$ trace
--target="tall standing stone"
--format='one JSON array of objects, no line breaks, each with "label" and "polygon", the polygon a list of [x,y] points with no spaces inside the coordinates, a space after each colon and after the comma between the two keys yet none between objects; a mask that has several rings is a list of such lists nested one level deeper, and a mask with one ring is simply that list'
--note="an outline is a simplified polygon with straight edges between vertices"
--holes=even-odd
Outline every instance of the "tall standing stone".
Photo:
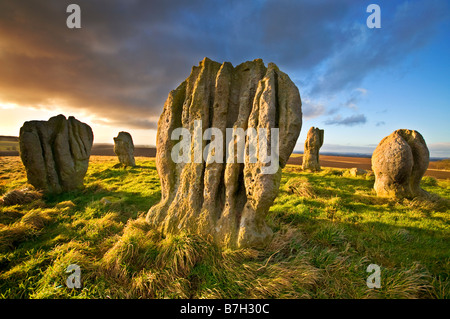
[{"label": "tall standing stone", "polygon": [[125,166],[130,166],[134,167],[135,165],[134,150],[134,146],[133,141],[131,135],[127,132],[119,132],[118,136],[114,138],[114,152],[118,157],[121,164]]},{"label": "tall standing stone", "polygon": [[20,156],[26,170],[28,182],[38,189],[42,190],[47,193],[57,193],[75,190],[83,187],[83,180],[88,168],[90,154],[93,141],[93,132],[89,125],[81,122],[71,116],[67,120],[63,114],[48,119],[48,121],[28,121],[21,127],[19,136]]},{"label": "tall standing stone", "polygon": [[[298,89],[285,73],[281,72],[275,64],[271,63],[266,67],[261,59],[246,62],[234,67],[228,62],[221,64],[205,58],[198,66],[193,67],[190,76],[177,88],[170,92],[158,123],[156,163],[161,182],[161,201],[149,210],[147,221],[153,224],[166,234],[189,233],[196,233],[212,239],[223,247],[263,247],[271,238],[272,232],[265,222],[265,217],[278,192],[281,176],[281,168],[284,167],[296,143],[302,124],[301,101]],[[219,142],[223,150],[238,149],[238,139],[225,139],[227,128],[247,130],[251,128],[279,128],[279,160],[274,174],[263,174],[262,170],[265,165],[260,162],[251,163],[246,156],[244,163],[239,163],[235,154],[234,161],[226,163],[226,153],[222,154],[223,162],[214,162],[197,161],[175,163],[171,157],[173,146],[179,142],[171,139],[172,134],[176,128],[186,128],[193,136],[198,128],[194,126],[197,120],[202,120],[201,136],[209,128],[218,128],[224,137]],[[196,143],[200,143],[203,151],[209,140],[197,141],[193,139],[189,154],[193,158]],[[250,140],[246,138],[245,145],[249,146]]]},{"label": "tall standing stone", "polygon": [[400,198],[411,198],[423,195],[427,193],[420,188],[420,182],[429,165],[429,151],[424,139],[420,133],[414,130],[403,129],[399,129],[383,139],[376,148],[372,156],[372,167],[375,177],[375,181],[374,188],[378,196]]},{"label": "tall standing stone", "polygon": [[320,171],[319,152],[320,149],[323,144],[324,138],[324,130],[318,129],[320,128],[311,127],[307,134],[307,137],[305,142],[304,151],[302,162],[302,168],[305,170]]}]

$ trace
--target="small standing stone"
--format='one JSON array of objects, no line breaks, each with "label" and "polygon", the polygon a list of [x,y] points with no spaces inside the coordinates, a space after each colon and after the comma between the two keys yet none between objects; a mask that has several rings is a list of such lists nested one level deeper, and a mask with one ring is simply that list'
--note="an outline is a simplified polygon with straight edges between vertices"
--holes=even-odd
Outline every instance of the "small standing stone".
[{"label": "small standing stone", "polygon": [[118,136],[114,138],[114,152],[118,157],[121,164],[125,166],[130,166],[134,167],[135,165],[134,150],[134,146],[133,141],[131,135],[127,132],[119,132]]},{"label": "small standing stone", "polygon": [[323,145],[324,135],[324,130],[319,129],[312,126],[308,132],[307,137],[305,143],[302,167],[305,170],[320,171],[319,154],[319,148]]}]

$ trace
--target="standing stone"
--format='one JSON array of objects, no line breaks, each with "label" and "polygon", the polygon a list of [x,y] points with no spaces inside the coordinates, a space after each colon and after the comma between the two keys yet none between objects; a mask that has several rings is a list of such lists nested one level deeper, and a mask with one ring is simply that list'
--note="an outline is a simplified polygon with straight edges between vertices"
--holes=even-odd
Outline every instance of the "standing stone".
[{"label": "standing stone", "polygon": [[420,182],[429,165],[429,151],[425,142],[421,134],[415,130],[399,129],[383,139],[376,148],[372,156],[372,167],[375,177],[375,181],[374,188],[378,196],[401,198],[412,198],[417,196],[426,195],[426,192],[420,188]]},{"label": "standing stone", "polygon": [[305,170],[320,171],[319,154],[319,148],[323,145],[324,135],[324,130],[318,129],[320,128],[311,127],[307,134],[307,137],[305,142],[304,153],[302,163],[302,168]]},{"label": "standing stone", "polygon": [[114,152],[118,157],[121,164],[125,166],[130,166],[134,167],[135,165],[134,150],[134,146],[133,141],[131,135],[127,132],[119,132],[118,136],[114,138]]},{"label": "standing stone", "polygon": [[21,158],[26,170],[28,182],[36,188],[42,190],[47,193],[57,193],[79,189],[83,186],[83,180],[88,168],[90,154],[93,141],[93,133],[90,126],[77,120],[71,116],[67,119],[62,114],[49,119],[48,121],[28,121],[21,127],[19,139],[20,153]]},{"label": "standing stone", "polygon": [[[228,62],[221,64],[205,58],[198,67],[194,66],[189,77],[176,89],[170,92],[158,123],[156,163],[161,182],[161,201],[150,209],[146,220],[155,225],[163,234],[194,233],[210,238],[222,247],[264,247],[272,237],[272,230],[265,224],[265,217],[278,192],[281,176],[281,168],[284,167],[296,143],[302,124],[301,101],[298,89],[285,73],[281,72],[275,64],[271,63],[266,67],[261,59],[245,62],[235,67]],[[223,138],[216,141],[225,150],[239,149],[238,139],[225,139],[227,128],[247,130],[251,128],[279,128],[279,160],[274,174],[262,174],[262,168],[269,165],[259,162],[251,163],[246,155],[244,163],[239,163],[237,159],[238,151],[234,153],[234,161],[226,162],[226,153],[218,155],[215,148],[208,156],[208,160],[213,155],[223,158],[222,162],[204,162],[206,160],[175,163],[171,157],[173,147],[179,142],[170,138],[176,128],[186,128],[194,137],[197,128],[193,126],[197,120],[202,120],[201,137],[207,128],[217,128],[222,132]],[[202,151],[209,142],[205,139],[198,141],[192,137],[189,157],[194,158],[195,143],[200,143]],[[245,142],[246,150],[251,140],[247,138]],[[272,139],[268,139],[269,147]]]}]

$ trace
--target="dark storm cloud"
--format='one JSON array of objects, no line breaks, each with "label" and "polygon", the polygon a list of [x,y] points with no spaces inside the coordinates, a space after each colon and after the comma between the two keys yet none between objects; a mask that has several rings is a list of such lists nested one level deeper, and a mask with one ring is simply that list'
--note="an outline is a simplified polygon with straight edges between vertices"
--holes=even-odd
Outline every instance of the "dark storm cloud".
[{"label": "dark storm cloud", "polygon": [[346,35],[341,26],[348,24],[346,20],[355,8],[351,5],[353,1],[296,1],[282,0],[280,1],[268,1],[255,22],[262,32],[260,46],[267,55],[269,59],[287,67],[296,67],[302,70],[309,70],[315,67],[328,58],[331,53],[338,49],[340,43],[345,41]]},{"label": "dark storm cloud", "polygon": [[356,114],[347,117],[343,117],[340,115],[338,115],[329,120],[328,120],[324,123],[327,125],[337,125],[352,126],[366,123],[367,119],[365,115],[361,114]]},{"label": "dark storm cloud", "polygon": [[[391,65],[408,52],[424,45],[448,10],[444,1],[407,3],[399,6],[391,22],[383,20],[382,31],[376,35],[365,27],[365,6],[349,0],[335,1],[289,1],[285,0],[251,1],[155,1],[129,0],[25,1],[5,0],[0,2],[0,101],[45,108],[57,105],[86,110],[112,123],[123,123],[140,128],[156,128],[156,122],[168,93],[189,75],[190,68],[206,56],[218,61],[230,61],[235,65],[246,60],[261,58],[266,62],[274,62],[298,83],[307,83],[301,88],[305,117],[316,117],[326,113],[325,106],[315,101],[322,96],[348,88],[354,89],[367,75],[379,68]],[[81,6],[82,29],[71,30],[66,27],[66,8],[72,2]],[[407,18],[410,13],[420,16],[420,30]]]},{"label": "dark storm cloud", "polygon": [[206,50],[200,49],[206,45],[198,42],[208,37],[207,31],[194,20],[194,11],[199,17],[206,16],[208,7],[198,1],[172,1],[170,5],[162,1],[77,1],[82,10],[82,29],[73,30],[66,28],[66,8],[72,1],[7,1],[0,3],[0,97],[0,101],[48,108],[58,105],[84,109],[115,122],[126,122],[133,127],[155,128],[155,121],[141,120],[159,114],[167,94],[189,74],[191,66],[201,60],[203,55],[219,52],[221,48],[213,44]]}]

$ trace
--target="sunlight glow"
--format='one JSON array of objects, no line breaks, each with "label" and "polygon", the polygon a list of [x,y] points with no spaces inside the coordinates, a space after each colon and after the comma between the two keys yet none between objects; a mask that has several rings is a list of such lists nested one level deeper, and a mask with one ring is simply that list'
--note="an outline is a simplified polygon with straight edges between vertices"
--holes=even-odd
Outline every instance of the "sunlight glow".
[{"label": "sunlight glow", "polygon": [[48,105],[42,105],[38,108],[20,105],[13,103],[0,102],[1,115],[1,119],[9,119],[2,122],[0,135],[13,136],[19,136],[20,129],[24,122],[34,120],[46,120],[61,113],[67,117],[73,116],[77,119],[91,126],[94,132],[94,143],[113,143],[113,137],[117,136],[118,132],[123,131],[127,131],[132,135],[135,145],[141,145],[154,146],[156,141],[156,130],[146,129],[137,129],[124,126],[117,126],[107,118],[100,118],[83,110],[76,110],[72,108],[64,107],[64,109],[59,105],[53,104],[51,110]]}]

